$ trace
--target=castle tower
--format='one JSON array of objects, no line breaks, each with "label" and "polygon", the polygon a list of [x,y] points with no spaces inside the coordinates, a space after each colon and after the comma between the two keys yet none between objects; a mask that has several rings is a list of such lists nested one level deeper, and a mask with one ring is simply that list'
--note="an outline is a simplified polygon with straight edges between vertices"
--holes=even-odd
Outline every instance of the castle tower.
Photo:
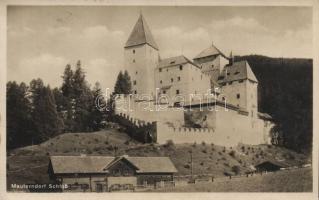
[{"label": "castle tower", "polygon": [[128,72],[131,78],[132,84],[132,88],[133,94],[146,95],[155,95],[155,69],[158,65],[159,59],[159,52],[158,47],[144,18],[141,13],[125,45],[124,50],[124,67]]}]

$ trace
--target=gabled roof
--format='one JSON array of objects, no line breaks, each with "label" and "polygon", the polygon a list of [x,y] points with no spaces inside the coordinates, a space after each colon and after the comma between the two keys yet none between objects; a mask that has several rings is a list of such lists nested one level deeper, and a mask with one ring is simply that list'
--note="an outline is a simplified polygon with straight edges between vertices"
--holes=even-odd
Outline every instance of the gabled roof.
[{"label": "gabled roof", "polygon": [[125,159],[133,165],[136,169],[138,173],[173,173],[177,172],[177,170],[171,161],[168,157],[123,157],[95,156],[51,156],[50,160],[54,174],[73,173],[108,173],[107,169],[115,164],[120,160]]},{"label": "gabled roof", "polygon": [[195,57],[194,60],[197,59],[206,57],[211,56],[217,55],[221,55],[227,59],[228,59],[227,56],[225,56],[213,43],[210,47],[204,50]]},{"label": "gabled roof", "polygon": [[138,19],[127,41],[124,48],[129,47],[143,44],[147,44],[158,50],[158,47],[147,24],[142,14],[141,14]]},{"label": "gabled roof", "polygon": [[51,163],[54,173],[106,173],[103,169],[114,160],[114,157],[100,156],[51,156],[50,159]]},{"label": "gabled roof", "polygon": [[258,81],[250,67],[247,61],[238,61],[240,62],[235,62],[231,65],[226,65],[218,78],[218,83],[228,82],[233,81],[239,80],[243,80],[247,79],[257,83]]},{"label": "gabled roof", "polygon": [[159,62],[159,68],[169,67],[173,66],[180,65],[184,64],[189,63],[199,68],[200,68],[199,66],[195,64],[190,60],[183,55],[179,55],[181,56],[172,57],[163,59]]},{"label": "gabled roof", "polygon": [[173,173],[177,172],[177,170],[171,161],[168,157],[128,157],[128,160],[132,162],[133,164],[139,168],[138,173],[144,173],[157,172],[161,173],[166,172]]}]

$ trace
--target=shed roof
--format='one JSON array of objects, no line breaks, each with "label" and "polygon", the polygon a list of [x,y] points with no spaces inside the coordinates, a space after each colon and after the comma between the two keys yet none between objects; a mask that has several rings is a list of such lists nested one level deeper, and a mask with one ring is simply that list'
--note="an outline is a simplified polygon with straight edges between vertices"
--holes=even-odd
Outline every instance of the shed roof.
[{"label": "shed roof", "polygon": [[51,156],[50,159],[51,163],[54,173],[60,173],[58,174],[69,173],[107,173],[107,169],[113,165],[113,163],[117,162],[122,159],[126,159],[128,161],[137,168],[137,173],[173,173],[177,172],[177,170],[171,161],[168,157],[127,157],[129,156],[121,157],[97,156]]},{"label": "shed roof", "polygon": [[159,62],[159,68],[169,67],[178,65],[182,65],[188,63],[189,63],[199,68],[200,68],[200,67],[193,63],[193,62],[183,55],[178,55],[180,56],[171,57],[163,59]]},{"label": "shed roof", "polygon": [[258,81],[253,72],[251,69],[251,68],[247,61],[238,61],[240,62],[235,62],[231,65],[229,65],[225,66],[218,78],[218,82],[220,83],[233,81],[238,80],[243,80],[247,79],[257,83]]},{"label": "shed roof", "polygon": [[147,44],[158,50],[158,47],[148,26],[142,14],[141,14],[138,19],[127,41],[125,45],[125,47],[129,47],[143,44]]}]

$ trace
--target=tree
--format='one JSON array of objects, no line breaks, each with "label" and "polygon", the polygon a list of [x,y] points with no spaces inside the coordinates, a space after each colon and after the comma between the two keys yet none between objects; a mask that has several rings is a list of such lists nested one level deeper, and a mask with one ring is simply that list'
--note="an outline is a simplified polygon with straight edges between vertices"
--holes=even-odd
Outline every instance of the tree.
[{"label": "tree", "polygon": [[131,79],[127,71],[125,69],[124,75],[121,70],[117,78],[114,89],[114,94],[131,94],[132,90],[131,92],[132,88]]},{"label": "tree", "polygon": [[6,109],[6,114],[7,128],[6,126],[7,134],[7,148],[10,149],[27,145],[31,144],[32,140],[35,136],[33,131],[34,127],[31,116],[30,111],[31,113],[31,103],[28,98],[28,94],[27,92],[28,88],[25,83],[21,83],[19,86],[15,81],[11,82],[11,81],[7,83],[6,104],[7,108]]},{"label": "tree", "polygon": [[82,71],[81,63],[79,60],[77,63],[76,69],[73,76],[73,80],[74,102],[74,119],[75,125],[73,129],[73,131],[92,131],[91,127],[90,126],[90,117],[91,117],[90,113],[91,109],[92,101],[94,102],[93,95],[85,79],[85,74],[83,70]]},{"label": "tree", "polygon": [[[74,101],[74,91],[73,87],[74,83],[74,79],[73,78],[74,74],[71,68],[71,64],[66,65],[66,66],[62,77],[63,81],[61,88],[61,92],[62,94],[61,98],[58,98],[58,111],[61,107],[61,112],[63,113],[63,117],[65,126],[65,131],[73,131],[75,125],[74,118],[74,106],[75,108]],[[55,95],[59,95],[56,91]]]},{"label": "tree", "polygon": [[63,128],[63,124],[62,119],[60,119],[58,114],[54,97],[52,92],[49,86],[44,86],[42,79],[33,79],[30,84],[31,100],[33,105],[32,110],[32,116],[33,122],[35,126],[35,131],[38,137],[36,142],[41,142],[46,140],[60,133]]},{"label": "tree", "polygon": [[93,94],[92,108],[91,109],[90,126],[93,131],[96,131],[103,127],[103,125],[102,123],[105,118],[105,109],[106,103],[103,95],[102,94],[101,87],[99,82],[96,82],[92,92]]}]

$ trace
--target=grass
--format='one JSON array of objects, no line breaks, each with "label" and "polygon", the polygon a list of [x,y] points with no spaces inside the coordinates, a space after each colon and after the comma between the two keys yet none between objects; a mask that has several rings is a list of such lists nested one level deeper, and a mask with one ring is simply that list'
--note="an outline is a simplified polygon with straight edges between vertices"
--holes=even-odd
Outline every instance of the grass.
[{"label": "grass", "polygon": [[41,144],[15,149],[8,153],[7,161],[9,169],[7,171],[8,179],[8,183],[45,183],[49,182],[49,178],[47,174],[47,167],[50,155],[78,155],[82,153],[93,155],[101,155],[114,156],[114,154],[121,155],[126,154],[130,156],[169,156],[179,172],[175,175],[187,175],[191,173],[190,151],[193,155],[193,173],[199,175],[206,174],[210,174],[216,177],[224,177],[228,173],[232,173],[234,166],[238,166],[236,169],[240,175],[250,170],[250,166],[255,164],[265,159],[283,159],[292,165],[298,165],[312,162],[305,155],[294,152],[290,150],[274,146],[270,147],[263,145],[254,146],[250,145],[240,145],[231,149],[216,145],[206,144],[175,144],[170,142],[165,145],[147,144],[143,144],[133,140],[124,133],[114,129],[110,129],[91,133],[66,133],[51,139]]},{"label": "grass", "polygon": [[306,169],[297,169],[286,171],[282,171],[260,175],[259,174],[252,177],[243,177],[230,179],[226,179],[222,181],[217,181],[206,183],[202,183],[194,184],[172,188],[168,188],[152,191],[155,192],[161,191],[164,192],[312,192],[312,170],[309,168]]}]

